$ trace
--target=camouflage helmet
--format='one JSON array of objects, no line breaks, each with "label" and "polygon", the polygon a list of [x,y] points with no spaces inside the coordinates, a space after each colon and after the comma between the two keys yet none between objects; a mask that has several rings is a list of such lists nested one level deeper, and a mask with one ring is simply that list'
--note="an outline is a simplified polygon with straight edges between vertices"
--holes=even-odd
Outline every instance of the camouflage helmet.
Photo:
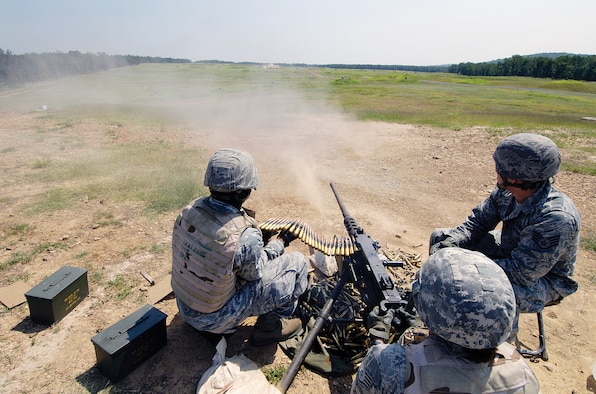
[{"label": "camouflage helmet", "polygon": [[217,192],[231,192],[241,190],[256,189],[259,182],[258,174],[252,156],[248,153],[239,149],[222,149],[215,152],[209,162],[205,174],[204,181],[204,185]]},{"label": "camouflage helmet", "polygon": [[417,278],[413,285],[413,294],[415,305],[421,319],[431,331],[441,338],[469,349],[488,349],[496,347],[507,339],[512,329],[516,305],[513,289],[505,273],[497,264],[481,253],[456,247],[442,248],[430,256],[417,273]]},{"label": "camouflage helmet", "polygon": [[497,171],[501,176],[517,180],[532,182],[537,182],[547,180],[558,173],[561,160],[561,156],[557,145],[550,139],[542,135],[529,133],[522,133],[509,136],[499,143],[493,155]]}]

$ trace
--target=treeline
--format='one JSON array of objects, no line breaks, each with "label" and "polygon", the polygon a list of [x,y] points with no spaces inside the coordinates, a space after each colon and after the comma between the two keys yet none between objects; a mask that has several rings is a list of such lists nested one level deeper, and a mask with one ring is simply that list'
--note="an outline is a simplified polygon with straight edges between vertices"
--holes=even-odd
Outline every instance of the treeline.
[{"label": "treeline", "polygon": [[564,79],[588,81],[596,81],[596,55],[565,55],[552,58],[545,56],[539,56],[531,57],[516,55],[509,58],[495,62],[475,63],[463,63],[449,66],[448,72],[471,76],[523,76],[541,78]]},{"label": "treeline", "polygon": [[18,87],[28,83],[60,78],[73,75],[91,73],[107,70],[118,67],[122,67],[144,63],[191,63],[188,59],[180,59],[126,55],[115,55],[84,53],[77,51],[50,53],[14,55],[10,50],[0,50],[0,89]]},{"label": "treeline", "polygon": [[448,72],[449,66],[418,66],[396,65],[383,65],[361,64],[328,64],[326,65],[319,65],[319,67],[324,67],[338,69],[351,69],[374,70],[395,70],[413,72]]}]

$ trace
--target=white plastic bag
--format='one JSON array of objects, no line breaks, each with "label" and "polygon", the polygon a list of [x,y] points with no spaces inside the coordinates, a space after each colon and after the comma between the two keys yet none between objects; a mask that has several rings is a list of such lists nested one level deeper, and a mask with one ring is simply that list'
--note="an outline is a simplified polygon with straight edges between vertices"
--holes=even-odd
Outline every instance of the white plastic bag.
[{"label": "white plastic bag", "polygon": [[223,336],[216,347],[216,352],[213,358],[213,364],[202,376],[197,387],[196,394],[280,394],[280,391],[268,382],[265,376],[255,363],[247,357],[242,354],[228,359],[225,358],[227,343]]},{"label": "white plastic bag", "polygon": [[317,251],[308,257],[312,266],[318,270],[323,274],[328,277],[333,276],[338,270],[338,266],[337,261],[335,256],[325,256],[321,251]]}]

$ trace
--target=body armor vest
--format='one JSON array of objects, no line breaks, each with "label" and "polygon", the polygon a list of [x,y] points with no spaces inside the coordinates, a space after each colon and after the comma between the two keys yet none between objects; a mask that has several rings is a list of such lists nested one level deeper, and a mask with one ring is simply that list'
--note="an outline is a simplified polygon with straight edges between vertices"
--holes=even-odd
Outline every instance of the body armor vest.
[{"label": "body armor vest", "polygon": [[478,394],[483,393],[539,393],[539,386],[536,378],[528,365],[514,347],[507,343],[501,344],[497,349],[497,356],[492,364],[472,362],[461,357],[452,356],[441,342],[427,337],[423,342],[406,346],[407,358],[411,364],[411,375],[408,380],[411,384],[405,388],[405,394],[433,393],[442,393],[446,392]]},{"label": "body armor vest", "polygon": [[186,206],[175,222],[172,239],[172,287],[177,298],[193,309],[201,313],[211,313],[221,308],[235,294],[236,279],[233,261],[234,255],[238,241],[243,231],[249,227],[256,227],[256,221],[242,212],[218,212],[212,209],[206,202],[206,198],[201,198]]}]

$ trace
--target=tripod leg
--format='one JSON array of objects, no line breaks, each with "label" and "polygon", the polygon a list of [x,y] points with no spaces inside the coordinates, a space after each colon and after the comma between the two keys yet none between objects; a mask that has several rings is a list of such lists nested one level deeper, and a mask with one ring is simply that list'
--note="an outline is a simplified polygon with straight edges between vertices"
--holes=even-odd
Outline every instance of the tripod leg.
[{"label": "tripod leg", "polygon": [[282,378],[278,386],[281,393],[285,393],[291,384],[299,369],[311,348],[319,332],[327,322],[329,318],[333,304],[337,299],[344,286],[347,282],[347,269],[346,272],[342,274],[338,282],[332,292],[329,299],[325,303],[317,318],[313,327],[306,337],[300,348],[292,360],[290,366]]}]

